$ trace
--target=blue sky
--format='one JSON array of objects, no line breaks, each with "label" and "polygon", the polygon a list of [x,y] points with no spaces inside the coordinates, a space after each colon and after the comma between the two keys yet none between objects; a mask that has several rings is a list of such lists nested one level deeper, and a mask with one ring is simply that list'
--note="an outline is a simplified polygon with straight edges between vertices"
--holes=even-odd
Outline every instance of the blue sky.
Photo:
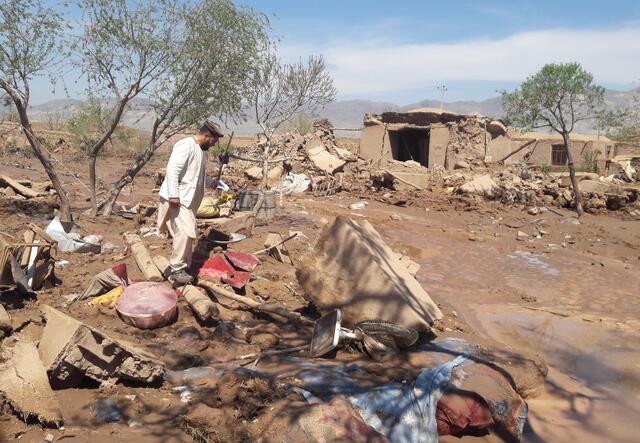
[{"label": "blue sky", "polygon": [[281,50],[285,59],[293,59],[313,53],[323,53],[336,80],[341,99],[362,98],[390,101],[403,104],[440,96],[435,86],[445,83],[448,89],[446,100],[484,99],[496,95],[496,90],[512,88],[547,62],[579,61],[594,73],[596,80],[610,88],[625,90],[636,86],[640,75],[640,1],[515,0],[503,1],[483,1],[459,0],[454,2],[430,1],[341,1],[329,0],[317,2],[252,0],[243,3],[271,15],[274,34],[281,37]]},{"label": "blue sky", "polygon": [[[428,98],[440,98],[436,86],[446,83],[448,90],[444,100],[479,100],[495,96],[497,90],[513,88],[547,62],[578,61],[595,76],[596,81],[612,89],[627,90],[637,86],[640,79],[640,0],[581,1],[573,0],[431,1],[325,0],[317,3],[289,0],[248,0],[236,2],[266,13],[270,17],[274,36],[279,37],[281,57],[287,62],[312,54],[323,54],[339,91],[339,99],[370,99],[406,104]],[[43,90],[39,102],[52,96]]]}]

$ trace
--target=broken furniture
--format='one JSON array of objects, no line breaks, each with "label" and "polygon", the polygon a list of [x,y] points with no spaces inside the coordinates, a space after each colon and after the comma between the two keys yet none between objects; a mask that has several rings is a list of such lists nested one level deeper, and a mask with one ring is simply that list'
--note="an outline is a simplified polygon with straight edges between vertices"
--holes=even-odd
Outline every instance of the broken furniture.
[{"label": "broken furniture", "polygon": [[54,257],[56,248],[56,241],[40,228],[34,224],[30,223],[23,235],[22,241],[6,235],[0,237],[0,286],[10,286],[16,284],[22,291],[37,290],[48,284],[53,284],[55,277],[54,273],[55,263]]}]

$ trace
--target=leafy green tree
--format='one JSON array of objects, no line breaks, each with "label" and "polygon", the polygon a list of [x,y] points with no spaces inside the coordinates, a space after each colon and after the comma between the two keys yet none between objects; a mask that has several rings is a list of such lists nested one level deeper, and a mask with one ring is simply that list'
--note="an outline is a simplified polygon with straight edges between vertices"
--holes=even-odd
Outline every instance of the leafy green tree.
[{"label": "leafy green tree", "polygon": [[34,78],[53,72],[59,64],[64,43],[63,36],[67,26],[61,14],[41,0],[1,0],[0,5],[0,90],[6,94],[14,105],[22,129],[34,153],[43,166],[57,193],[60,203],[61,220],[71,221],[70,201],[52,161],[51,157],[42,140],[36,135],[29,117],[29,108],[31,93],[30,85]]},{"label": "leafy green tree", "polygon": [[96,164],[98,155],[114,134],[131,101],[144,92],[156,81],[170,71],[175,58],[176,42],[182,31],[179,24],[174,23],[175,17],[180,15],[182,7],[177,0],[148,0],[137,2],[125,0],[79,0],[79,6],[83,12],[84,29],[74,48],[74,63],[82,72],[87,81],[87,91],[89,96],[114,103],[102,132],[98,134],[86,150],[89,161],[89,177],[91,193],[92,215],[96,216],[98,212],[96,196]]},{"label": "leafy green tree", "polygon": [[567,163],[574,193],[574,204],[579,216],[583,214],[582,201],[575,173],[574,159],[570,147],[570,134],[574,130],[576,123],[587,120],[595,120],[604,110],[604,88],[593,83],[593,76],[577,63],[563,63],[559,64],[547,64],[536,74],[528,78],[514,92],[502,91],[502,99],[507,119],[515,126],[528,130],[543,128],[549,128],[562,136],[564,148],[567,155]]},{"label": "leafy green tree", "polygon": [[[73,134],[75,141],[87,154],[91,148],[95,146],[100,137],[106,132],[113,119],[113,110],[95,98],[90,98],[88,101],[80,105],[78,109],[72,113],[66,123],[67,129]],[[113,139],[126,139],[122,125],[117,125],[110,138],[109,141],[113,141]]]},{"label": "leafy green tree", "polygon": [[120,192],[137,174],[152,157],[156,150],[172,137],[201,123],[205,118],[214,117],[224,120],[239,118],[242,113],[249,79],[247,74],[260,56],[260,50],[268,40],[268,21],[265,16],[250,9],[237,7],[231,0],[197,0],[184,4],[182,9],[175,10],[167,24],[180,32],[172,34],[170,43],[160,44],[152,49],[166,54],[164,62],[167,68],[157,72],[144,91],[153,104],[153,125],[146,147],[122,174],[98,206],[102,214],[109,215]]}]

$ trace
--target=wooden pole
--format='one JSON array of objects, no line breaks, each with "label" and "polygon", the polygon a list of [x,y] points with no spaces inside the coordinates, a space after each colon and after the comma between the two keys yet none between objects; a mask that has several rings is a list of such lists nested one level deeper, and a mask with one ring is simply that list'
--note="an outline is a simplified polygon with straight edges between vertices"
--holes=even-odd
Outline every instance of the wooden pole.
[{"label": "wooden pole", "polygon": [[253,255],[256,255],[267,252],[275,248],[294,238],[298,235],[298,233],[294,233],[280,241],[267,247],[267,248],[254,252]]},{"label": "wooden pole", "polygon": [[299,313],[293,312],[281,307],[259,303],[246,296],[242,296],[227,290],[219,286],[212,282],[206,280],[198,279],[197,285],[209,290],[215,295],[228,298],[246,305],[256,310],[281,316],[291,320],[299,322],[308,325],[313,325],[314,322],[301,316]]},{"label": "wooden pole", "polygon": [[169,260],[166,257],[158,255],[154,255],[152,259],[153,262],[163,276],[167,275],[165,273],[170,266]]},{"label": "wooden pole", "polygon": [[124,233],[123,236],[125,240],[130,246],[133,255],[137,264],[147,281],[158,282],[164,281],[164,278],[154,263],[140,236],[132,233]]},{"label": "wooden pole", "polygon": [[186,285],[182,287],[181,291],[184,298],[196,317],[202,322],[205,322],[216,317],[220,312],[212,300],[198,288],[192,285]]}]

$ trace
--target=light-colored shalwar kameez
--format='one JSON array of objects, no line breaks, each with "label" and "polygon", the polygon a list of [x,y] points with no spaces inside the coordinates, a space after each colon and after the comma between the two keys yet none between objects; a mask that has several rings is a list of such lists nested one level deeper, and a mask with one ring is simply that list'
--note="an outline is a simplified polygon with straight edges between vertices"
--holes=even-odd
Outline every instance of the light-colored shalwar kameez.
[{"label": "light-colored shalwar kameez", "polygon": [[[170,260],[171,272],[187,269],[191,263],[193,248],[193,243],[197,236],[196,213],[204,195],[205,186],[208,182],[205,171],[207,155],[196,142],[194,137],[188,137],[177,142],[173,147],[167,166],[165,178],[160,189],[160,199],[158,211],[158,227],[160,234],[169,233],[173,239],[173,248]],[[179,208],[172,208],[169,204],[169,198],[180,198],[180,204]]]}]

